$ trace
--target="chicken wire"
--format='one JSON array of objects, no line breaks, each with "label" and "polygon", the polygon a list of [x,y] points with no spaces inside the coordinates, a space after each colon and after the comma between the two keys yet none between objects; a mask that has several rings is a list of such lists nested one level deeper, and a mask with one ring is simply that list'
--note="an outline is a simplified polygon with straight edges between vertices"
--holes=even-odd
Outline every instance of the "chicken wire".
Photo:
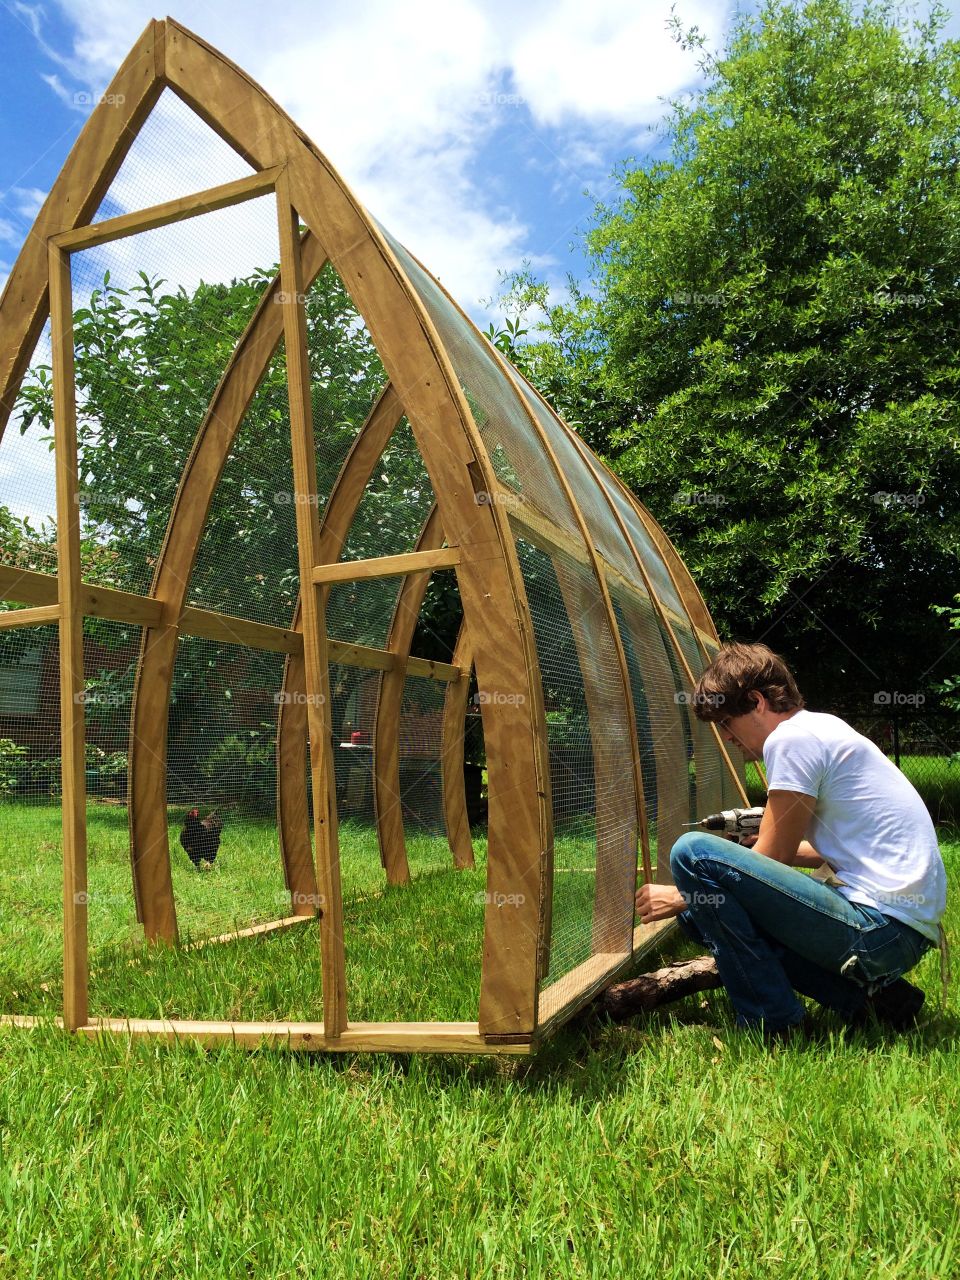
[{"label": "chicken wire", "polygon": [[63,946],[62,941],[62,824],[59,762],[60,748],[59,640],[57,626],[45,626],[0,631],[0,861],[0,935],[5,940],[0,952],[0,1013],[33,1013],[56,1004],[62,989]]}]

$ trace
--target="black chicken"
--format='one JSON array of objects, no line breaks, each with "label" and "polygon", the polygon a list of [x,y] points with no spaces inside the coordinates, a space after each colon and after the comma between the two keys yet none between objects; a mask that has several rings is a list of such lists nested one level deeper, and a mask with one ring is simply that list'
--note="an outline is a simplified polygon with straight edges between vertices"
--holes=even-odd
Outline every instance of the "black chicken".
[{"label": "black chicken", "polygon": [[193,808],[188,813],[179,837],[182,846],[197,869],[209,869],[213,864],[219,848],[223,826],[222,820],[213,812],[201,821],[198,808]]}]

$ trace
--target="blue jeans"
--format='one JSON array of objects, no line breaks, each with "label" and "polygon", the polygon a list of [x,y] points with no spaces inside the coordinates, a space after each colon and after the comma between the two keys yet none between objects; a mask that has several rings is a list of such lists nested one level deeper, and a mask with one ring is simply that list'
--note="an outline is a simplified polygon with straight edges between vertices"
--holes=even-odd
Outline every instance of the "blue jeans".
[{"label": "blue jeans", "polygon": [[865,1011],[869,994],[911,969],[934,944],[918,931],[872,907],[850,902],[837,890],[798,870],[721,837],[701,832],[687,832],[674,845],[669,859],[676,886],[689,904],[677,919],[686,935],[708,947],[715,957],[719,974],[736,1011],[736,1024],[774,1030],[800,1021],[805,1013],[796,991],[851,1019]]}]

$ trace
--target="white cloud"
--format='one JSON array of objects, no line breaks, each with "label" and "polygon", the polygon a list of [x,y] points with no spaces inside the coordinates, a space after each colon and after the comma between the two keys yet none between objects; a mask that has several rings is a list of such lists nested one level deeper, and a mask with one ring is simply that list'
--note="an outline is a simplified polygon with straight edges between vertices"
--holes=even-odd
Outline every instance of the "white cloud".
[{"label": "white cloud", "polygon": [[29,188],[13,187],[13,193],[16,203],[16,209],[19,215],[32,220],[36,217],[49,193],[38,188]]},{"label": "white cloud", "polygon": [[[410,0],[402,6],[387,0],[329,0],[320,8],[303,0],[290,0],[271,11],[269,24],[253,0],[186,0],[177,16],[255,77],[311,136],[371,211],[476,315],[478,299],[495,293],[498,268],[516,268],[524,258],[550,256],[510,198],[514,183],[500,171],[487,183],[475,171],[478,154],[489,155],[505,122],[543,136],[553,181],[576,193],[609,170],[620,156],[608,149],[661,114],[658,96],[677,94],[696,78],[696,54],[682,51],[666,32],[671,0],[595,0],[592,8],[567,0],[532,0],[524,6],[501,0]],[[57,55],[88,91],[99,93],[156,9],[151,0],[58,0],[76,32],[74,47]],[[680,0],[680,18],[715,37],[725,19],[726,1]],[[197,141],[168,166],[204,168],[205,146]]]}]

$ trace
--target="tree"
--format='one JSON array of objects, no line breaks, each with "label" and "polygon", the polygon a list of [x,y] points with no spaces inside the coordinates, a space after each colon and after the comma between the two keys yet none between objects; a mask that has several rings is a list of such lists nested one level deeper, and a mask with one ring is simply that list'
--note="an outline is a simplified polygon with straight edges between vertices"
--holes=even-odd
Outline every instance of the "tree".
[{"label": "tree", "polygon": [[[925,23],[907,23],[893,4],[868,3],[856,12],[849,0],[766,0],[759,14],[739,18],[721,55],[703,55],[704,87],[690,103],[674,103],[663,127],[670,157],[623,169],[621,201],[601,211],[588,242],[597,278],[566,306],[550,309],[546,333],[523,356],[529,372],[549,392],[558,374],[574,417],[588,422],[595,404],[610,461],[669,531],[704,593],[723,636],[763,639],[791,656],[813,703],[864,701],[884,692],[930,689],[950,642],[946,620],[931,611],[956,591],[960,536],[960,446],[957,349],[960,332],[960,62],[957,43],[940,39],[946,14],[937,6]],[[513,302],[529,305],[520,280]]]},{"label": "tree", "polygon": [[[140,271],[131,287],[122,289],[107,275],[74,314],[83,580],[145,594],[149,590],[184,464],[219,378],[276,268],[228,283],[174,289]],[[282,343],[250,405],[219,483],[187,595],[192,604],[287,627],[300,589],[285,364]],[[337,273],[328,264],[306,295],[306,311],[320,501],[325,502],[353,440],[387,379],[375,347]],[[218,749],[216,716],[211,716],[211,697],[226,701],[270,682],[277,655],[244,661],[233,646],[182,638],[174,678],[170,732],[183,759],[195,761]],[[362,558],[412,548],[433,500],[430,480],[405,423],[384,450],[349,533],[344,555]],[[110,708],[119,734],[125,725],[140,634],[139,628],[87,617],[84,634],[116,654],[126,654],[126,665],[87,674],[94,693],[89,715]],[[389,584],[340,584],[331,592],[328,619],[332,636],[362,643],[382,644],[390,610]],[[5,560],[51,573],[55,528],[35,529],[0,506],[0,532]],[[25,380],[16,409],[22,433],[36,423],[52,438],[52,387],[49,369],[35,366]],[[435,588],[430,601],[438,619],[433,631],[456,632],[448,592]],[[13,661],[27,631],[0,632],[0,660]]]}]

